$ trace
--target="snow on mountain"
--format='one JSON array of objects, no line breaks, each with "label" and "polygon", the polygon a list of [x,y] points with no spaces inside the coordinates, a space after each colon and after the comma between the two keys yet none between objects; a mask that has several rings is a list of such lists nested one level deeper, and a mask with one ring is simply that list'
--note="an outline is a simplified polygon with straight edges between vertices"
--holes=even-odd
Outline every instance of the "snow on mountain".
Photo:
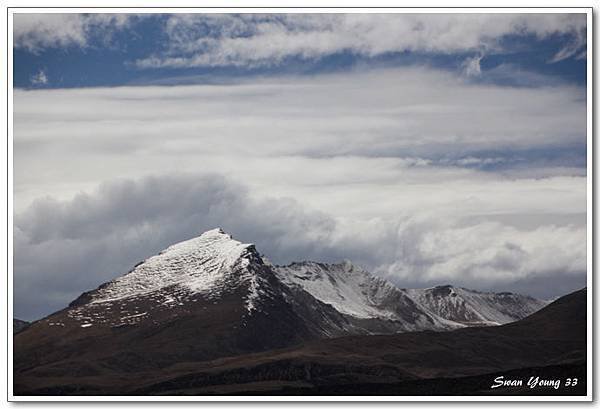
[{"label": "snow on mountain", "polygon": [[[347,338],[352,335],[390,334],[419,331],[445,331],[468,326],[491,325],[519,319],[541,306],[542,302],[526,297],[503,293],[481,293],[453,287],[440,287],[422,290],[404,290],[348,262],[333,264],[305,262],[276,267],[257,252],[253,245],[241,243],[218,228],[196,238],[173,245],[137,265],[128,273],[81,295],[67,307],[29,325],[15,335],[14,361],[17,373],[39,368],[53,375],[62,370],[73,379],[79,391],[79,373],[120,373],[116,382],[122,383],[132,373],[148,374],[179,366],[191,368],[201,362],[231,362],[241,356],[273,350],[287,350],[296,345],[317,345],[319,340],[344,337],[348,341],[382,339],[378,337]],[[281,369],[284,377],[292,373],[315,374],[303,359],[296,364],[286,359]],[[332,370],[349,365],[356,369],[355,355],[344,353],[344,361],[326,363],[322,375],[329,379]],[[263,377],[273,375],[271,363],[263,362],[251,376]],[[368,373],[368,380],[375,374],[390,373],[380,365],[388,355],[376,351],[382,359]],[[445,357],[424,343],[424,353],[446,366]],[[413,339],[439,342],[440,337],[422,334]],[[188,386],[204,382],[202,377],[190,379],[186,376]],[[320,360],[329,356],[311,352],[311,359]],[[241,372],[235,372],[226,382],[238,380]]]},{"label": "snow on mountain", "polygon": [[442,286],[426,289],[400,289],[391,283],[345,261],[340,264],[328,264],[312,262],[293,263],[287,266],[276,266],[275,270],[280,280],[288,286],[301,288],[323,303],[330,305],[341,313],[359,319],[380,319],[403,322],[403,330],[410,331],[429,329],[443,330],[471,326],[504,324],[524,318],[545,306],[548,302],[527,296],[505,292],[501,293],[481,292],[449,286]]},{"label": "snow on mountain", "polygon": [[545,306],[548,302],[527,296],[505,292],[500,293],[482,292],[447,285],[424,289],[412,289],[406,291],[412,298],[429,311],[437,315],[456,322],[468,325],[500,325],[521,319],[535,312]]},{"label": "snow on mountain", "polygon": [[[331,306],[340,313],[357,320],[363,320],[362,325],[371,328],[371,332],[431,330],[443,330],[457,328],[464,326],[436,315],[423,308],[404,292],[386,280],[375,276],[363,269],[355,266],[348,261],[338,264],[328,264],[312,262],[293,263],[287,266],[276,266],[275,270],[280,280],[292,288],[300,288],[321,302]],[[389,328],[375,328],[369,325],[366,320],[388,321],[393,324],[394,331]]]},{"label": "snow on mountain", "polygon": [[243,268],[249,264],[249,250],[252,244],[244,244],[234,240],[220,229],[215,229],[206,232],[199,237],[172,245],[165,250],[137,265],[133,270],[102,287],[92,296],[92,303],[102,303],[147,294],[171,286],[178,286],[188,290],[193,293],[197,292],[204,293],[217,292],[233,269],[234,265]]},{"label": "snow on mountain", "polygon": [[522,318],[545,306],[544,302],[527,297],[506,293],[483,293],[447,286],[421,290],[401,290],[391,283],[345,261],[339,264],[308,262],[293,263],[286,266],[275,266],[257,252],[254,245],[239,242],[220,229],[214,229],[190,240],[175,244],[135,266],[130,272],[80,296],[64,312],[46,320],[49,326],[62,327],[75,323],[78,327],[89,328],[95,325],[106,325],[112,328],[135,325],[147,321],[156,324],[179,317],[203,315],[207,308],[226,301],[233,321],[240,320],[240,325],[248,327],[250,318],[268,328],[277,315],[285,316],[289,340],[294,338],[293,332],[302,327],[306,337],[319,335],[328,337],[366,333],[387,333],[424,330],[447,330],[472,325],[498,325]]},{"label": "snow on mountain", "polygon": [[389,293],[398,290],[394,286],[385,280],[374,276],[364,270],[354,266],[350,262],[346,261],[340,264],[327,264],[312,262],[293,263],[287,266],[276,266],[276,272],[281,281],[287,285],[300,287],[322,302],[331,305],[340,312],[358,318],[394,318],[394,313],[378,306],[382,299]]},{"label": "snow on mountain", "polygon": [[[200,297],[206,300],[219,300],[225,291],[229,292],[240,290],[243,294],[243,300],[247,314],[251,314],[256,310],[259,298],[268,294],[260,288],[264,278],[256,272],[262,265],[262,260],[252,244],[247,244],[237,241],[220,229],[212,229],[195,238],[175,244],[135,266],[130,272],[102,285],[95,290],[85,293],[72,303],[68,314],[70,318],[80,322],[82,329],[94,324],[129,325],[151,318],[151,313],[161,310],[183,309]],[[61,325],[63,322],[51,322],[52,325]]]}]

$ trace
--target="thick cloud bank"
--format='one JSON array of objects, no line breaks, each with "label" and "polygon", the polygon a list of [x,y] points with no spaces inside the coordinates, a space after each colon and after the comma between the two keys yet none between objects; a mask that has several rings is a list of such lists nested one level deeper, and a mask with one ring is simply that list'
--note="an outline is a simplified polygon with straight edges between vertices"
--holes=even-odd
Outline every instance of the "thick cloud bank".
[{"label": "thick cloud bank", "polygon": [[403,202],[414,184],[431,179],[445,186],[452,180],[457,191],[474,192],[455,182],[463,180],[489,187],[488,177],[472,170],[501,171],[510,177],[585,176],[586,122],[585,88],[566,85],[520,88],[473,84],[447,73],[422,67],[362,71],[295,78],[271,78],[224,85],[134,87],[14,91],[15,207],[19,210],[41,195],[70,199],[76,191],[90,191],[99,182],[123,175],[133,178],[160,172],[206,173],[218,170],[272,196],[290,196],[302,201],[321,197],[325,188],[339,196],[341,188],[371,187],[370,195],[395,187],[403,190]]},{"label": "thick cloud bank", "polygon": [[15,314],[27,318],[37,318],[62,307],[81,292],[126,272],[139,261],[156,253],[170,244],[193,237],[210,228],[221,226],[241,241],[252,242],[275,263],[284,263],[304,259],[324,261],[352,260],[401,285],[412,286],[451,282],[474,288],[525,289],[542,296],[553,296],[585,284],[586,265],[585,226],[562,220],[561,225],[519,226],[499,219],[449,218],[444,215],[424,214],[401,215],[397,217],[341,218],[308,209],[291,199],[254,198],[245,187],[214,174],[206,175],[175,175],[116,181],[103,184],[92,193],[79,195],[71,200],[40,199],[15,217],[14,236],[15,253],[14,274]]}]

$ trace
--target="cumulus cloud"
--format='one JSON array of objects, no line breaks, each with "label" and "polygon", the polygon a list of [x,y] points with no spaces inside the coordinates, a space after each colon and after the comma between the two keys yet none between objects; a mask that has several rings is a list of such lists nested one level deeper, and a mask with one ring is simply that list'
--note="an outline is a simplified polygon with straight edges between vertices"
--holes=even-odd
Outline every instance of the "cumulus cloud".
[{"label": "cumulus cloud", "polygon": [[385,271],[397,281],[405,280],[434,282],[444,281],[453,282],[458,278],[462,283],[508,282],[520,280],[535,276],[555,274],[583,274],[586,270],[585,227],[571,225],[558,227],[553,225],[539,227],[533,230],[526,231],[494,222],[485,222],[472,225],[461,226],[454,224],[447,226],[437,224],[428,228],[420,228],[416,226],[400,227],[400,235],[408,235],[398,241],[411,243],[390,265],[379,266],[378,269]]},{"label": "cumulus cloud", "polygon": [[138,60],[137,65],[142,68],[211,66],[249,66],[276,65],[291,57],[306,59],[313,59],[344,52],[369,57],[408,51],[445,54],[492,51],[503,52],[502,38],[511,35],[532,35],[541,39],[554,35],[564,35],[574,39],[568,48],[559,50],[555,57],[556,61],[569,57],[582,48],[585,43],[586,14],[395,14],[327,14],[241,14],[237,15],[201,14],[178,14],[169,17],[165,29],[169,42],[166,52]]},{"label": "cumulus cloud", "polygon": [[79,293],[124,273],[136,263],[170,244],[193,237],[216,226],[221,226],[244,240],[255,240],[269,243],[268,249],[280,254],[290,254],[293,236],[293,251],[308,252],[319,245],[321,237],[332,229],[332,220],[317,212],[306,212],[293,200],[250,200],[244,187],[228,181],[217,175],[191,176],[180,175],[146,178],[138,181],[124,180],[102,185],[92,194],[82,193],[70,201],[59,201],[49,198],[36,200],[26,211],[15,216],[14,233],[15,255],[14,271],[15,311],[20,316],[29,317],[45,313],[62,306]]},{"label": "cumulus cloud", "polygon": [[14,270],[15,312],[23,318],[39,317],[63,306],[82,292],[126,272],[139,261],[156,253],[170,244],[193,237],[216,226],[221,226],[242,241],[255,243],[259,249],[277,264],[306,259],[331,262],[349,259],[401,285],[410,286],[450,282],[477,288],[506,288],[518,281],[533,280],[539,283],[537,294],[557,291],[553,286],[543,284],[544,278],[557,273],[570,278],[575,286],[585,277],[585,227],[572,224],[539,226],[534,228],[520,228],[496,221],[467,219],[422,213],[389,217],[344,218],[311,209],[292,199],[254,198],[245,187],[216,174],[200,175],[179,174],[105,183],[91,193],[83,193],[70,200],[39,199],[14,218]]},{"label": "cumulus cloud", "polygon": [[131,21],[131,15],[125,14],[88,14],[32,13],[14,13],[13,18],[13,46],[36,53],[46,48],[53,47],[63,48],[70,47],[88,47],[91,36],[96,36],[103,41],[108,40],[113,32],[128,27]]}]

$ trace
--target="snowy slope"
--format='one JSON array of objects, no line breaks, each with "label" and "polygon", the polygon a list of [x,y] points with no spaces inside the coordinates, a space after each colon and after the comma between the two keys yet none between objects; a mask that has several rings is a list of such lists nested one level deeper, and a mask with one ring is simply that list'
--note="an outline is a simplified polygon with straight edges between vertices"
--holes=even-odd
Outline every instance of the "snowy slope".
[{"label": "snowy slope", "polygon": [[[56,328],[75,326],[88,330],[100,326],[115,328],[151,323],[155,325],[189,316],[202,321],[207,311],[228,311],[232,329],[242,327],[256,330],[285,325],[286,339],[296,339],[296,333],[303,334],[301,338],[427,330],[446,330],[475,325],[496,325],[518,320],[540,309],[546,303],[529,297],[506,293],[483,293],[449,286],[418,290],[400,289],[386,280],[375,276],[347,261],[339,264],[308,262],[293,263],[286,266],[274,266],[258,253],[253,245],[238,242],[220,229],[213,229],[191,240],[175,244],[135,266],[130,272],[83,294],[62,312],[43,320],[47,325]],[[276,317],[285,317],[283,322],[275,322]]]},{"label": "snowy slope", "polygon": [[216,293],[223,284],[228,275],[232,273],[234,267],[246,267],[249,263],[249,249],[252,244],[244,244],[234,240],[220,229],[215,229],[206,232],[200,236],[193,239],[175,244],[155,256],[151,257],[138,265],[130,272],[110,282],[98,290],[93,296],[93,303],[100,303],[143,295],[168,287],[175,285],[188,290],[192,293]]},{"label": "snowy slope", "polygon": [[391,283],[345,261],[340,264],[328,264],[312,262],[293,263],[287,266],[276,266],[276,272],[281,281],[292,288],[301,288],[323,303],[330,305],[341,313],[359,319],[380,319],[403,322],[403,330],[410,331],[428,329],[443,330],[471,326],[504,324],[524,318],[545,306],[547,302],[523,295],[508,293],[487,293],[449,286],[441,286],[425,289],[400,289]]},{"label": "snowy slope", "polygon": [[[241,243],[219,229],[213,229],[196,238],[173,245],[137,265],[128,273],[81,295],[65,309],[39,322],[55,330],[70,331],[74,328],[88,332],[118,329],[149,331],[147,327],[170,326],[177,322],[196,322],[195,327],[202,328],[203,340],[214,354],[223,353],[218,344],[225,341],[230,349],[246,351],[263,350],[266,346],[281,347],[306,340],[370,332],[330,306],[321,302],[307,293],[290,289],[276,275],[271,264],[256,251],[254,245]],[[185,332],[198,331],[186,325]]]},{"label": "snowy slope", "polygon": [[482,292],[446,285],[425,289],[412,289],[407,291],[412,298],[429,311],[437,315],[453,321],[470,325],[500,325],[521,319],[535,312],[545,306],[548,302],[527,296],[505,292],[501,293]]},{"label": "snowy slope", "polygon": [[[275,270],[280,280],[292,288],[299,288],[305,291],[323,303],[330,305],[341,313],[358,320],[386,320],[395,324],[396,331],[441,330],[458,328],[464,325],[450,321],[431,313],[412,300],[404,291],[399,289],[391,283],[345,261],[339,264],[328,264],[312,262],[293,263],[286,266],[276,266]],[[362,324],[368,326],[366,322]],[[370,332],[380,332],[376,330]]]},{"label": "snowy slope", "polygon": [[[238,290],[242,292],[242,300],[247,314],[252,314],[257,308],[260,296],[268,296],[267,292],[261,289],[261,283],[266,279],[256,272],[262,268],[262,260],[252,244],[245,244],[235,240],[220,229],[214,229],[206,232],[196,238],[175,244],[135,266],[130,272],[102,285],[95,290],[85,293],[72,303],[67,313],[70,318],[79,322],[84,329],[96,324],[121,325],[133,325],[148,319],[162,310],[182,310],[189,311],[191,305],[200,299],[217,301],[222,298],[224,292],[230,293]],[[65,322],[49,320],[49,325],[62,326]]]},{"label": "snowy slope", "polygon": [[384,280],[373,276],[364,270],[354,266],[349,261],[339,264],[327,264],[312,262],[293,263],[287,266],[277,266],[276,271],[281,281],[289,286],[299,286],[319,300],[334,307],[339,312],[359,318],[393,318],[394,312],[380,308],[379,304],[383,298],[391,292],[397,291],[396,287]]}]

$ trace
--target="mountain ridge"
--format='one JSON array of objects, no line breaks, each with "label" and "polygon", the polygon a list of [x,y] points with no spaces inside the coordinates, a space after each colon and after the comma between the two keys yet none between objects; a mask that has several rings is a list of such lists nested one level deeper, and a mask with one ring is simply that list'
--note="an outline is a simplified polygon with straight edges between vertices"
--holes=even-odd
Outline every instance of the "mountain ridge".
[{"label": "mountain ridge", "polygon": [[[385,362],[406,349],[410,365],[428,366],[417,362],[423,359],[445,360],[444,355],[431,355],[426,351],[433,345],[445,351],[453,338],[476,350],[482,347],[471,342],[471,334],[476,334],[483,342],[496,343],[499,352],[505,353],[504,340],[496,340],[488,330],[499,328],[511,338],[506,348],[517,348],[527,330],[517,324],[545,302],[516,294],[479,292],[451,286],[441,286],[418,290],[403,289],[347,261],[337,264],[298,262],[283,266],[274,265],[258,252],[254,245],[237,241],[220,229],[213,229],[195,238],[175,244],[139,263],[127,273],[82,294],[67,307],[33,323],[14,335],[13,367],[16,391],[24,392],[77,394],[79,390],[93,391],[79,382],[77,374],[84,376],[96,393],[106,393],[101,385],[149,384],[155,391],[179,388],[179,373],[202,371],[198,382],[237,382],[242,379],[291,378],[295,387],[307,372],[311,376],[355,377],[361,382],[370,379],[408,380],[422,377],[423,373]],[[569,362],[564,350],[550,342],[535,344],[562,354],[558,363]],[[533,317],[530,326],[540,332],[548,327],[548,320]],[[469,358],[473,368],[456,374],[468,375],[477,371],[477,356]],[[564,338],[571,331],[552,322],[557,334]],[[461,362],[460,351],[450,351],[453,366]],[[166,368],[176,381],[165,380]],[[500,368],[489,360],[488,369]],[[402,340],[399,351],[394,340]],[[392,340],[390,346],[378,340]],[[361,344],[373,346],[363,351]],[[262,357],[258,367],[254,357]],[[497,325],[518,320],[515,324]],[[540,360],[528,360],[537,365]]]},{"label": "mountain ridge", "polygon": [[[562,297],[523,320],[499,326],[473,327],[441,332],[424,331],[382,335],[357,335],[328,339],[315,340],[296,346],[202,361],[172,362],[168,365],[144,370],[131,370],[128,361],[119,366],[104,359],[92,359],[78,351],[63,361],[15,371],[15,395],[306,395],[585,395],[587,390],[586,367],[586,288]],[[489,389],[498,376],[527,379],[538,376],[544,379],[578,378],[576,387],[532,389],[528,387]],[[24,333],[16,335],[16,346],[20,338]]]},{"label": "mountain ridge", "polygon": [[[331,264],[312,261],[295,262],[287,265],[274,265],[258,252],[253,244],[239,242],[219,228],[208,231],[197,237],[173,245],[139,263],[127,273],[101,285],[94,290],[84,292],[66,308],[76,309],[69,316],[87,327],[107,323],[119,325],[110,310],[117,304],[130,303],[137,299],[145,298],[145,304],[153,304],[151,309],[167,310],[184,305],[199,294],[207,300],[218,300],[222,292],[244,287],[246,293],[242,295],[247,315],[255,313],[264,299],[274,297],[273,285],[286,301],[296,296],[305,299],[309,297],[323,309],[326,304],[345,319],[354,322],[346,330],[360,322],[387,322],[385,332],[413,331],[426,329],[441,330],[455,329],[471,325],[499,325],[523,318],[543,307],[548,302],[517,294],[482,292],[449,285],[420,289],[404,289],[347,261]],[[117,320],[133,324],[146,319],[148,306],[123,309],[124,314]],[[95,311],[90,314],[77,312],[85,307]],[[60,321],[53,324],[61,326]]]}]

